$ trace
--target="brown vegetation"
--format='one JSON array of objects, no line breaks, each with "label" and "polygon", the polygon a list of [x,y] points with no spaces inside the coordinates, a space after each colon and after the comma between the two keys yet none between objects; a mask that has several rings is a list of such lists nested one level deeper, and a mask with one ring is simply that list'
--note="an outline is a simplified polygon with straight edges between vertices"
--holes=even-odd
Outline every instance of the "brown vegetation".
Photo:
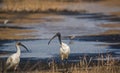
[{"label": "brown vegetation", "polygon": [[120,34],[120,30],[115,28],[120,28],[120,24],[118,23],[116,24],[103,24],[97,25],[103,28],[113,28],[111,29],[106,31],[101,33],[101,34],[98,35],[109,35]]},{"label": "brown vegetation", "polygon": [[21,24],[25,23],[23,24],[28,23],[39,23],[45,21],[40,19],[43,17],[48,16],[51,14],[37,13],[0,13],[0,22],[2,25],[7,18],[9,21],[8,23],[12,23]]},{"label": "brown vegetation", "polygon": [[120,11],[116,12],[111,12],[112,15],[120,16]]},{"label": "brown vegetation", "polygon": [[34,37],[36,36],[27,35],[30,33],[35,31],[31,30],[24,30],[26,29],[23,30],[15,28],[4,27],[6,28],[0,28],[0,35],[1,33],[0,38],[2,40],[7,39],[11,40],[10,39],[12,40],[15,39],[13,40],[18,39],[29,39]]},{"label": "brown vegetation", "polygon": [[100,24],[102,25],[98,25],[105,28],[120,28],[120,24]]},{"label": "brown vegetation", "polygon": [[34,12],[38,11],[36,12],[45,11],[49,9],[60,9],[64,7],[65,5],[65,3],[61,2],[52,1],[48,1],[44,0],[46,1],[40,0],[21,0],[23,1],[19,0],[10,0],[12,1],[8,0],[3,0],[3,4],[2,11],[8,12],[7,11],[17,12],[21,12],[25,11],[30,12]]},{"label": "brown vegetation", "polygon": [[113,35],[120,34],[120,30],[108,30],[104,32],[98,35]]},{"label": "brown vegetation", "polygon": [[106,0],[100,3],[106,6],[112,6],[110,7],[115,6],[120,6],[120,1],[118,0]]},{"label": "brown vegetation", "polygon": [[[26,64],[22,64],[25,66],[23,67],[19,67],[18,71],[17,72],[17,73],[21,72],[19,73],[118,73],[120,72],[120,68],[119,59],[118,61],[114,59],[113,59],[112,55],[108,54],[107,54],[105,58],[103,55],[99,56],[97,61],[95,62],[91,61],[93,60],[92,56],[88,61],[88,58],[84,56],[80,61],[81,62],[76,63],[72,63],[64,64],[64,66],[60,67],[62,66],[54,62],[54,60],[50,63],[52,64],[46,65],[47,67],[47,69],[44,68],[45,66],[45,65],[40,63],[40,62],[34,64],[33,63],[31,67],[29,64],[30,64],[29,60]],[[1,68],[3,64],[1,62],[0,64]],[[42,69],[43,67],[44,69]],[[68,66],[65,66],[66,65]]]}]

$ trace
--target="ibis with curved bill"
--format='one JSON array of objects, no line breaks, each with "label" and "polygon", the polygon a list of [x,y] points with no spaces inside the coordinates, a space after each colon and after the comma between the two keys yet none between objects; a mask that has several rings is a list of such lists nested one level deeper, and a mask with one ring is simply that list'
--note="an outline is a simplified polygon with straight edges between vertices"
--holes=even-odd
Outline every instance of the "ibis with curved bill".
[{"label": "ibis with curved bill", "polygon": [[16,43],[17,52],[8,57],[7,61],[6,62],[5,70],[12,69],[16,70],[18,66],[20,61],[20,57],[21,53],[20,46],[24,47],[27,51],[29,51],[26,46],[19,42]]},{"label": "ibis with curved bill", "polygon": [[56,37],[58,37],[60,45],[60,54],[61,60],[68,59],[68,57],[70,53],[70,48],[67,44],[62,42],[61,39],[61,33],[59,32],[57,33],[52,37],[48,43],[48,46],[50,44],[51,40],[55,38]]}]

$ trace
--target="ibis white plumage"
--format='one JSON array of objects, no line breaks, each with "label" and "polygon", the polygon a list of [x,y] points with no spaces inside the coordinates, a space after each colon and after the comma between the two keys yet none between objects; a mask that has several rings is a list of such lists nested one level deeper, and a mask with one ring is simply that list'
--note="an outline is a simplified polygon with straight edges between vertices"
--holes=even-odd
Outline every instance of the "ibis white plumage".
[{"label": "ibis white plumage", "polygon": [[9,21],[7,18],[4,22],[4,24],[7,24]]},{"label": "ibis white plumage", "polygon": [[16,44],[17,52],[8,57],[7,62],[6,60],[6,65],[5,69],[7,70],[13,68],[15,70],[16,70],[18,65],[19,65],[21,52],[20,47],[20,46],[24,47],[27,51],[29,51],[26,46],[25,47],[22,43],[18,42]]},{"label": "ibis white plumage", "polygon": [[51,41],[51,40],[55,38],[56,37],[58,37],[60,44],[60,54],[61,60],[68,59],[68,57],[70,53],[70,48],[67,44],[62,42],[61,39],[61,33],[59,32],[57,33],[52,37],[48,43],[49,45]]}]

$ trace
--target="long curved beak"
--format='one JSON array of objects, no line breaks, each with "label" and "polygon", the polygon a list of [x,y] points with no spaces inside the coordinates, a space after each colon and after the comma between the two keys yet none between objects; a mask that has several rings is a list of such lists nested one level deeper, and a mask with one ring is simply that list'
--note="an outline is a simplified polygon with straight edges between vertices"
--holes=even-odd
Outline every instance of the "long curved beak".
[{"label": "long curved beak", "polygon": [[61,39],[61,34],[59,32],[57,33],[52,37],[48,43],[48,46],[52,40],[56,37],[58,37],[58,39],[60,43],[61,44],[62,44]]},{"label": "long curved beak", "polygon": [[21,45],[23,47],[29,52],[28,48],[24,45],[22,43],[18,44]]}]

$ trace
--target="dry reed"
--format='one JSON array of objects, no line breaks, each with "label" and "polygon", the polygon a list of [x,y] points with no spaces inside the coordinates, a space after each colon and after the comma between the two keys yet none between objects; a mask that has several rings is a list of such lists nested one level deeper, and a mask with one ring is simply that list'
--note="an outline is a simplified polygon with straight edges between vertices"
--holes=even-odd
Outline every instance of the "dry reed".
[{"label": "dry reed", "polygon": [[7,11],[5,12],[9,11],[16,12],[21,12],[25,11],[30,12],[36,12],[45,11],[51,9],[63,9],[65,5],[65,2],[60,2],[62,1],[58,2],[56,1],[52,1],[44,0],[46,1],[40,0],[3,0],[2,12],[3,11]]},{"label": "dry reed", "polygon": [[[22,73],[20,72],[25,73],[62,73],[60,72],[65,73],[119,73],[120,71],[119,60],[117,61],[114,59],[113,59],[112,55],[108,54],[105,56],[101,55],[97,57],[97,59],[94,63],[94,58],[92,57],[89,58],[85,56],[79,61],[81,62],[75,63],[64,63],[64,65],[60,64],[62,63],[57,64],[59,63],[55,63],[54,59],[48,64],[46,65],[40,62],[38,62],[34,64],[31,65],[33,66],[31,66],[29,61],[27,61],[24,67],[19,67],[18,71],[16,72],[19,73],[19,72]],[[2,63],[1,61],[0,65],[1,63],[0,68],[1,71],[3,69],[1,68],[3,64]],[[22,69],[23,68],[25,69]]]}]

